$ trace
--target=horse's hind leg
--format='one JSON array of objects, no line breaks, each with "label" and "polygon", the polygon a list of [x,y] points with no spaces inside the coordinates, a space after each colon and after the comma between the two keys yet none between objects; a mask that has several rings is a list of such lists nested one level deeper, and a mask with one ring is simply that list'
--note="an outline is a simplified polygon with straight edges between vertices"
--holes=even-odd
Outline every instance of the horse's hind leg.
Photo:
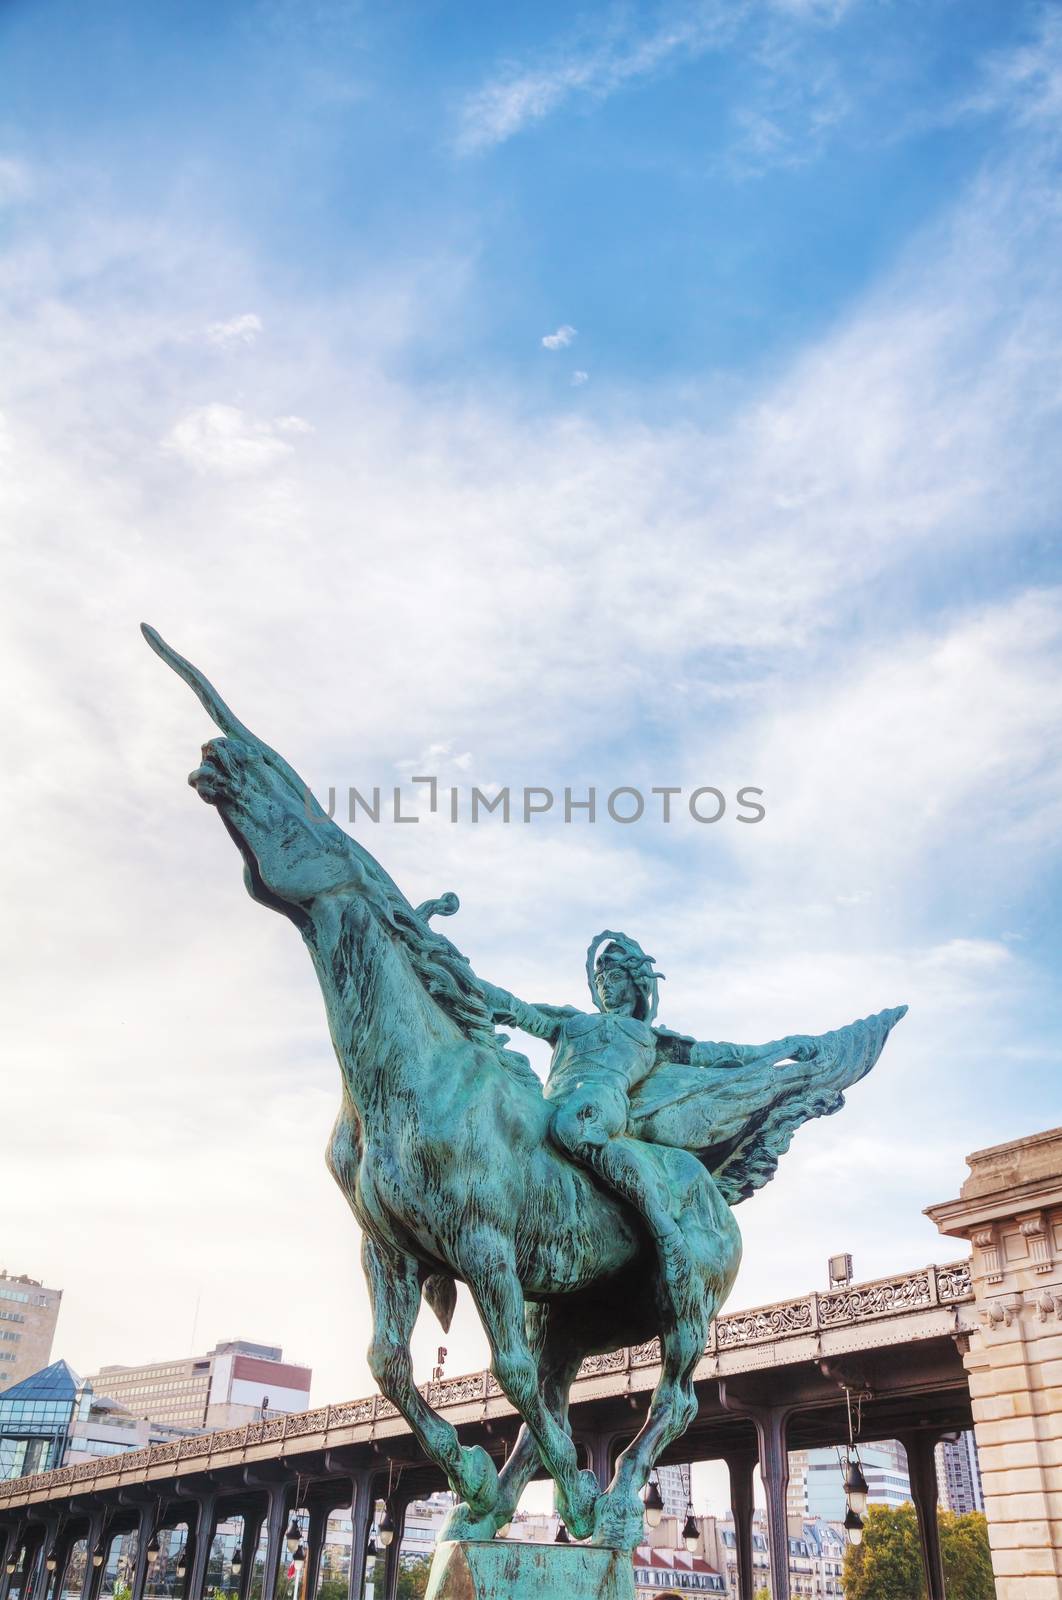
[{"label": "horse's hind leg", "polygon": [[539,1389],[539,1371],[525,1333],[523,1292],[511,1255],[511,1243],[498,1234],[483,1232],[467,1237],[462,1246],[462,1274],[473,1295],[492,1349],[492,1370],[504,1392],[527,1425],[541,1459],[555,1483],[558,1508],[571,1533],[578,1539],[588,1537],[593,1528],[593,1507],[599,1491],[595,1474],[579,1470],[576,1448],[568,1432],[547,1405]]},{"label": "horse's hind leg", "polygon": [[363,1238],[362,1256],[373,1312],[373,1331],[368,1364],[379,1387],[405,1417],[427,1455],[444,1471],[453,1490],[475,1516],[484,1516],[492,1509],[498,1494],[497,1472],[489,1455],[478,1446],[463,1448],[453,1427],[429,1406],[414,1384],[409,1342],[420,1307],[420,1269],[416,1260],[365,1234]]}]

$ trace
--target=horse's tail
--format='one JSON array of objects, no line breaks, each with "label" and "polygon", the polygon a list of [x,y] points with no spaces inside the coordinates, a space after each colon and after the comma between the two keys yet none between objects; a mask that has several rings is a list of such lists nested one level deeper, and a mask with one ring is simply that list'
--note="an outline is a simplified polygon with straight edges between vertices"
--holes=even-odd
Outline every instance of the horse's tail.
[{"label": "horse's tail", "polygon": [[422,1284],[422,1295],[440,1322],[444,1332],[449,1331],[456,1303],[456,1284],[452,1275],[444,1271],[436,1271],[425,1278]]}]

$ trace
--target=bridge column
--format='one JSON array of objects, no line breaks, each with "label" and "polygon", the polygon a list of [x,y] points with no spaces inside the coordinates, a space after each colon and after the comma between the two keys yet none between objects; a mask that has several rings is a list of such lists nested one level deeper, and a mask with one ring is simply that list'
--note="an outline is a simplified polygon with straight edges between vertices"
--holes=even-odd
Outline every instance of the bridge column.
[{"label": "bridge column", "polygon": [[789,1473],[787,1443],[788,1422],[793,1408],[756,1402],[743,1396],[729,1380],[720,1379],[718,1383],[720,1399],[724,1409],[751,1421],[756,1429],[760,1470],[765,1492],[770,1552],[771,1600],[790,1600],[787,1495]]},{"label": "bridge column", "polygon": [[80,1537],[75,1531],[68,1531],[58,1552],[58,1562],[55,1577],[54,1600],[61,1600],[73,1551]]},{"label": "bridge column", "polygon": [[937,1511],[938,1505],[938,1485],[934,1452],[939,1435],[920,1431],[899,1436],[907,1457],[912,1494],[918,1518],[928,1600],[946,1600]]},{"label": "bridge column", "polygon": [[[142,1506],[139,1513],[137,1532],[137,1550],[131,1592],[131,1600],[143,1600],[148,1572],[147,1545],[151,1538],[155,1523],[157,1507],[152,1502]],[[59,1600],[58,1591],[55,1600]]]},{"label": "bridge column", "polygon": [[106,1557],[103,1565],[98,1570],[93,1563],[93,1553],[104,1538],[105,1520],[103,1511],[95,1511],[90,1518],[86,1541],[86,1563],[82,1586],[81,1600],[95,1600],[99,1593],[103,1569],[106,1564]]},{"label": "bridge column", "polygon": [[253,1580],[256,1565],[262,1525],[265,1519],[264,1512],[252,1511],[244,1513],[241,1540],[241,1570],[237,1586],[237,1600],[247,1600]]},{"label": "bridge column", "polygon": [[46,1554],[56,1536],[58,1528],[58,1517],[50,1517],[43,1523],[32,1558],[26,1565],[26,1577],[20,1600],[46,1600],[50,1577],[45,1566]]},{"label": "bridge column", "polygon": [[754,1502],[754,1486],[753,1482],[756,1458],[753,1454],[727,1456],[726,1461],[729,1476],[731,1507],[734,1515],[737,1569],[737,1600],[754,1600],[754,1585],[752,1531]]},{"label": "bridge column", "polygon": [[[268,1496],[266,1520],[267,1536],[267,1546],[263,1566],[261,1600],[274,1600],[287,1522],[287,1505],[289,1484],[283,1481],[269,1483],[267,1491]],[[199,1596],[193,1596],[190,1600],[199,1600]]]},{"label": "bridge column", "polygon": [[209,1491],[196,1499],[197,1509],[193,1551],[185,1596],[185,1600],[202,1600],[203,1592],[216,1523],[216,1493]]},{"label": "bridge column", "polygon": [[1058,1420],[1062,1366],[1062,1130],[1058,1128],[967,1156],[970,1172],[957,1199],[927,1208],[941,1233],[970,1240],[974,1248],[969,1270],[981,1327],[972,1333],[964,1360],[968,1378],[998,1600],[1062,1600],[1062,1451],[1059,1447]]},{"label": "bridge column", "polygon": [[306,1570],[304,1581],[303,1600],[315,1600],[318,1584],[328,1518],[330,1507],[319,1501],[310,1504],[308,1511],[307,1553]]},{"label": "bridge column", "polygon": [[352,1483],[351,1522],[352,1526],[350,1563],[348,1575],[348,1600],[363,1600],[366,1569],[366,1552],[374,1505],[374,1473],[368,1470],[361,1470],[353,1474]]},{"label": "bridge column", "polygon": [[590,1469],[594,1471],[602,1491],[609,1485],[612,1473],[612,1449],[615,1438],[610,1434],[593,1433],[581,1435],[581,1441],[587,1449]]},{"label": "bridge column", "polygon": [[393,1495],[390,1502],[391,1514],[395,1530],[391,1545],[387,1548],[383,1583],[381,1591],[377,1596],[374,1580],[374,1600],[397,1600],[397,1588],[400,1569],[400,1555],[409,1499],[408,1495],[400,1499]]},{"label": "bridge column", "polygon": [[6,1567],[8,1562],[12,1555],[17,1559],[21,1552],[25,1529],[24,1521],[18,1521],[7,1529],[7,1538],[4,1549],[4,1564],[0,1571],[0,1600],[6,1600],[11,1583],[11,1577],[7,1574]]}]

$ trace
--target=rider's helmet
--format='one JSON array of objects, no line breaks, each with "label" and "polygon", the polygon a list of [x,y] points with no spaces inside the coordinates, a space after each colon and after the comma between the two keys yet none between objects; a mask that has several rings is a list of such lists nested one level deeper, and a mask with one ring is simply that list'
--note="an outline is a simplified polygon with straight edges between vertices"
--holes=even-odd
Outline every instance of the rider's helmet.
[{"label": "rider's helmet", "polygon": [[631,977],[641,997],[641,1002],[637,1014],[641,1020],[651,1023],[655,1018],[659,1003],[658,984],[664,975],[654,970],[654,959],[645,952],[637,941],[627,934],[605,929],[592,940],[587,952],[586,971],[588,982],[595,1006],[600,1010],[604,1010],[595,981],[598,970],[606,966],[621,966]]}]

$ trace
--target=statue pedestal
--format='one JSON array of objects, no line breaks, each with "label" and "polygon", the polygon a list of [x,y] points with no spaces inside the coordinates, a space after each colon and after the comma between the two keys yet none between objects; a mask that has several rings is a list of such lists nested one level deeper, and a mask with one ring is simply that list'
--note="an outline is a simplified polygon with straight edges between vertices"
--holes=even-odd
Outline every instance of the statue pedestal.
[{"label": "statue pedestal", "polygon": [[425,1600],[636,1600],[632,1560],[627,1553],[589,1546],[528,1543],[512,1540],[497,1540],[486,1542],[448,1541],[438,1544],[432,1563]]}]

